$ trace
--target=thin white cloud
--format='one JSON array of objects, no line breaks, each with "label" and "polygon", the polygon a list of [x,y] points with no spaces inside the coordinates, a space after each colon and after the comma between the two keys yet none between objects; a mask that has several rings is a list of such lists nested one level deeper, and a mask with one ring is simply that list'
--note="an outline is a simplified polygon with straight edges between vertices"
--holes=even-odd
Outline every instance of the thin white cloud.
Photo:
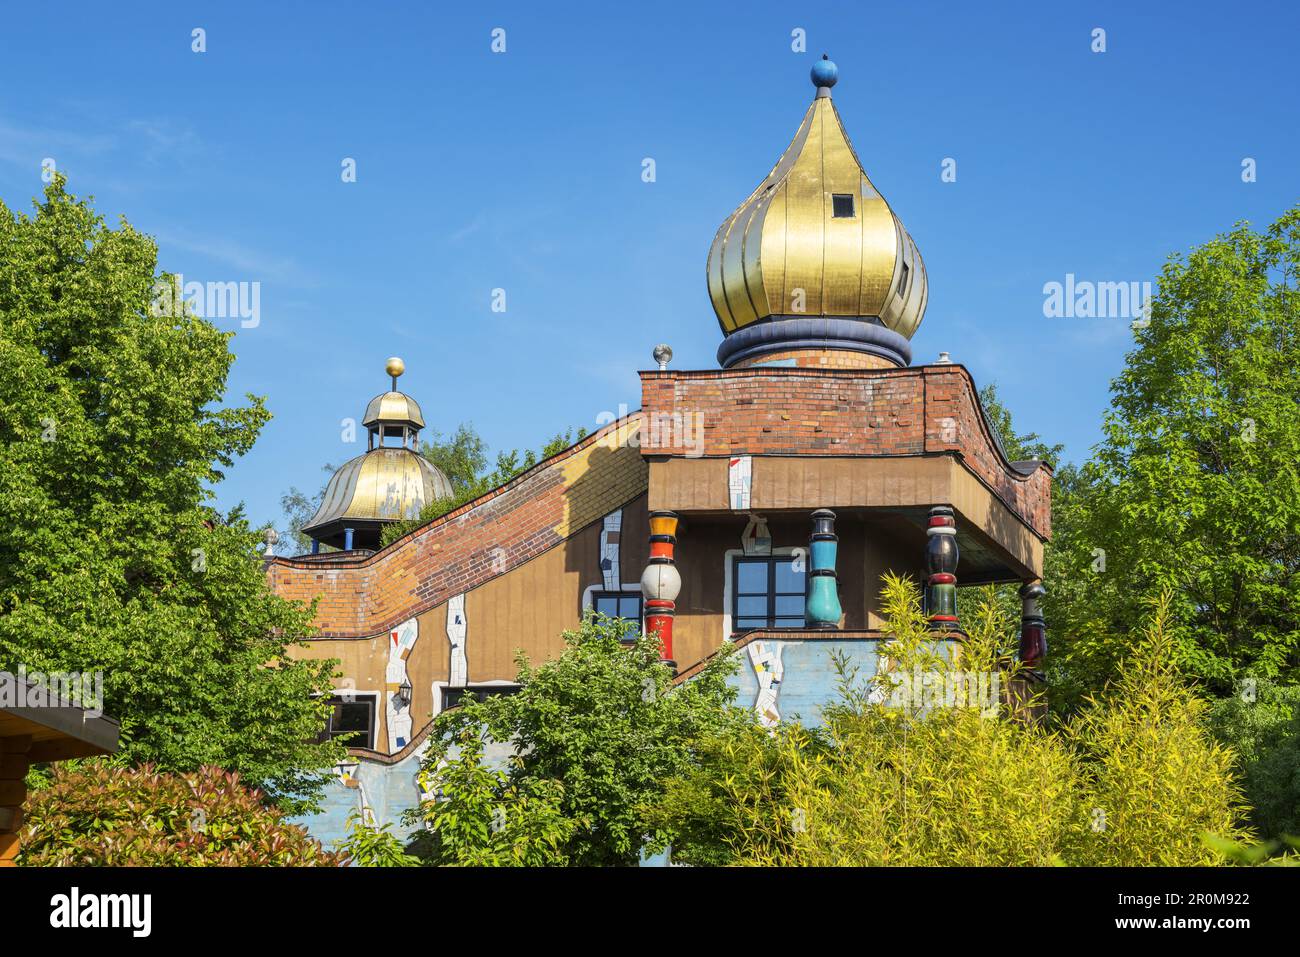
[{"label": "thin white cloud", "polygon": [[37,174],[44,159],[53,158],[57,167],[62,167],[61,156],[102,155],[117,149],[120,141],[117,134],[109,133],[86,134],[45,128],[26,128],[0,118],[0,160],[30,169]]},{"label": "thin white cloud", "polygon": [[200,236],[186,231],[166,230],[154,234],[159,247],[160,264],[163,268],[175,270],[175,266],[167,262],[169,248],[189,252],[233,268],[240,274],[236,277],[207,277],[213,279],[243,278],[252,281],[274,282],[298,288],[316,287],[319,282],[291,258],[279,256],[254,249],[235,240],[223,237]]}]

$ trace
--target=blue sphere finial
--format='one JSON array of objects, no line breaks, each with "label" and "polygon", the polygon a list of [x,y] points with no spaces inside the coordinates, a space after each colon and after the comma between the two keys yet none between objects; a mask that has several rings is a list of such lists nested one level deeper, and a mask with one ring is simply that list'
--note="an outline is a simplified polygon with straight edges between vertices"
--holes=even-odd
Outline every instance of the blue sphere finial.
[{"label": "blue sphere finial", "polygon": [[813,84],[819,88],[831,88],[837,83],[838,71],[835,63],[829,60],[827,55],[823,54],[822,59],[815,62],[810,74]]}]

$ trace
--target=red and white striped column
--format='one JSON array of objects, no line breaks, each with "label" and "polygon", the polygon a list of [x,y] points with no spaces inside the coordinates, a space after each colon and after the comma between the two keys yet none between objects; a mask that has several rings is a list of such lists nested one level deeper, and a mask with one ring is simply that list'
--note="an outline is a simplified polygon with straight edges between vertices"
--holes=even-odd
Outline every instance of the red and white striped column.
[{"label": "red and white striped column", "polygon": [[662,647],[661,658],[676,673],[672,642],[676,602],[681,586],[680,574],[675,566],[675,552],[678,517],[673,511],[652,511],[649,516],[650,532],[650,555],[641,582],[645,603],[645,617],[647,634],[658,636]]}]

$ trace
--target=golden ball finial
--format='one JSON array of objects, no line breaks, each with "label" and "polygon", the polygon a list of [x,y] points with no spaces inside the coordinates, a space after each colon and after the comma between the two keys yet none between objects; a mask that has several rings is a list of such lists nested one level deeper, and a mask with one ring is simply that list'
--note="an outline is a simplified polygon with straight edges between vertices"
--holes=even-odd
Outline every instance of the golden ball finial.
[{"label": "golden ball finial", "polygon": [[388,359],[385,367],[388,374],[395,379],[403,374],[405,370],[405,365],[403,360],[399,357],[394,356]]}]

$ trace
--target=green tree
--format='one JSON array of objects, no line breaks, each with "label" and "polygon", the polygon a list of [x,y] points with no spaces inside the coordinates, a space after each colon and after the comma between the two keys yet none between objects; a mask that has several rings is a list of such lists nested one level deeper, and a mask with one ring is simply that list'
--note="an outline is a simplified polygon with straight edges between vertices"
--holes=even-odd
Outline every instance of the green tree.
[{"label": "green tree", "polygon": [[[515,780],[503,769],[487,764],[482,729],[467,721],[456,730],[455,753],[446,753],[441,764],[423,769],[420,782],[437,796],[407,818],[423,823],[426,832],[415,840],[414,847],[433,864],[444,866],[558,866],[568,863],[568,845],[577,830],[589,822],[565,814],[563,781],[522,774]],[[511,762],[518,767],[517,756]]]},{"label": "green tree", "polygon": [[1266,839],[1277,840],[1290,835],[1300,835],[1300,685],[1284,685],[1265,679],[1245,681],[1237,694],[1213,701],[1211,717],[1216,736],[1238,755],[1243,790],[1252,809],[1250,819],[1255,830]]},{"label": "green tree", "polygon": [[[753,725],[752,714],[731,705],[735,693],[726,680],[736,664],[729,655],[719,655],[688,682],[674,687],[656,637],[633,638],[636,624],[589,614],[576,631],[565,632],[566,651],[557,659],[534,668],[519,656],[519,692],[466,703],[438,717],[423,772],[428,787],[444,797],[421,806],[422,821],[440,838],[432,860],[470,863],[519,861],[524,852],[554,863],[590,866],[635,865],[644,844],[661,842],[651,812],[662,801],[666,781],[696,762],[695,743],[725,728]],[[491,769],[482,764],[482,741],[511,742],[513,755],[505,769]]]},{"label": "green tree", "polygon": [[1014,427],[1010,410],[1003,404],[998,395],[996,383],[990,382],[978,392],[982,406],[1001,440],[1004,452],[1011,461],[1025,461],[1033,459],[1047,462],[1055,467],[1061,460],[1064,450],[1064,444],[1047,445],[1037,433],[1018,434]]},{"label": "green tree", "polygon": [[122,720],[122,756],[128,763],[151,761],[163,770],[184,771],[211,764],[232,770],[292,808],[311,802],[339,747],[313,742],[325,715],[332,663],[291,659],[293,640],[310,633],[311,612],[270,592],[258,561],[260,538],[238,508],[225,515],[211,507],[212,490],[236,457],[250,449],[269,416],[261,399],[249,395],[244,405],[223,405],[232,335],[182,309],[155,308],[156,261],[156,244],[124,222],[114,230],[57,178],[31,216],[0,210],[0,440],[0,661],[0,670],[103,672],[104,711]]},{"label": "green tree", "polygon": [[1300,304],[1294,284],[1300,252],[1300,209],[1295,207],[1262,234],[1243,224],[1165,265],[1146,325],[1135,330],[1136,346],[1112,387],[1113,407],[1105,416],[1102,440],[1084,469],[1052,551],[1047,606],[1054,629],[1054,677],[1058,698],[1072,703],[1101,686],[1131,642],[1147,597],[1169,588],[1174,602],[1171,634],[1175,656],[1188,673],[1218,694],[1230,693],[1235,680],[1245,676],[1295,681],[1300,657],[1300,418]]}]

